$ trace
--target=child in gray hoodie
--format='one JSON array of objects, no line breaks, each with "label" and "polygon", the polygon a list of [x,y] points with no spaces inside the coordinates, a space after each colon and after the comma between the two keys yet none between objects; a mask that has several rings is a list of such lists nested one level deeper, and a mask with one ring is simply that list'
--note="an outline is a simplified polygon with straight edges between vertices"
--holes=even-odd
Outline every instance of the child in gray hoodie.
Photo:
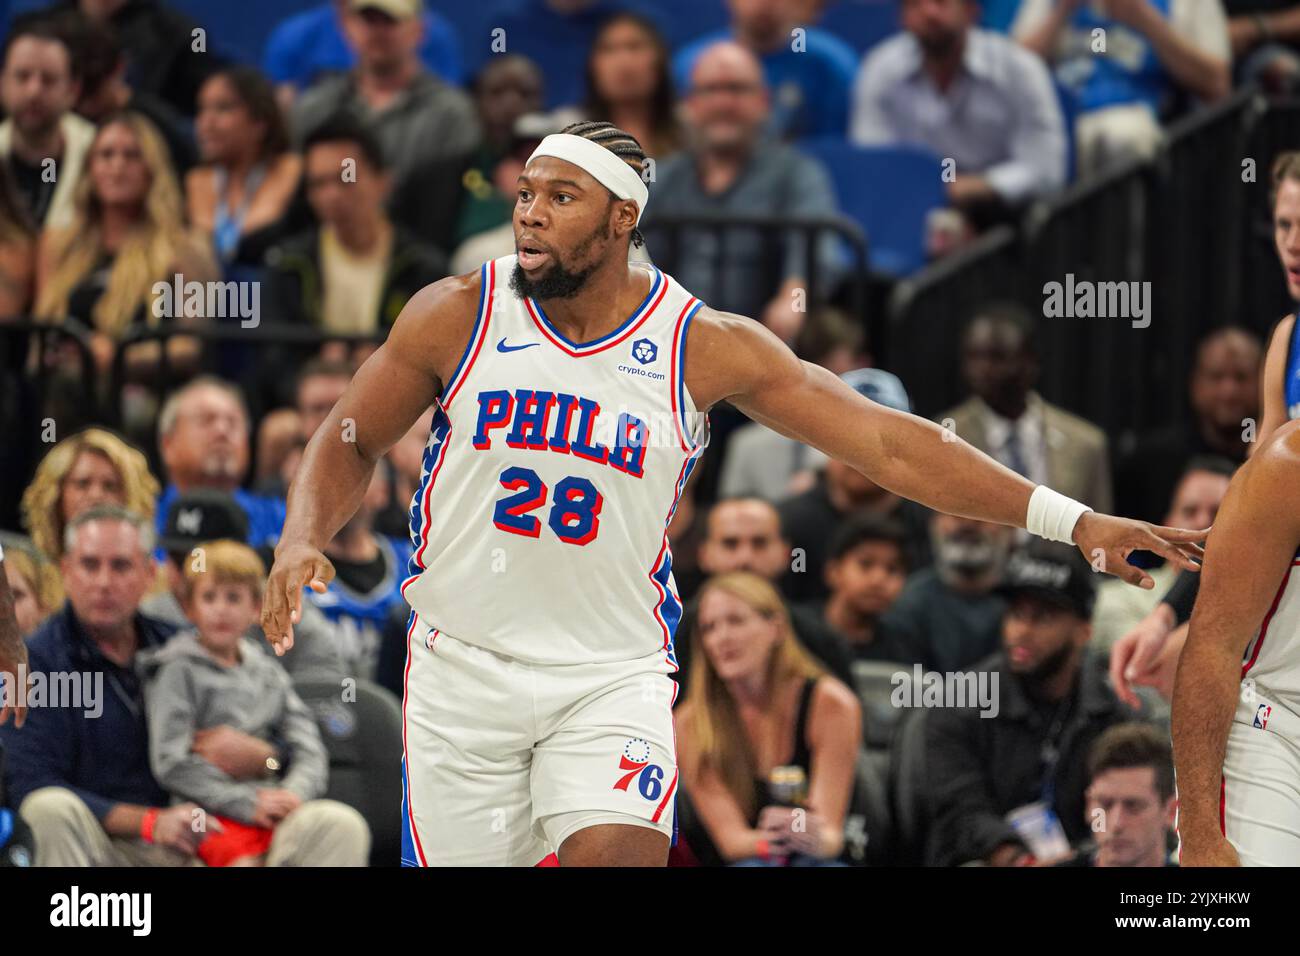
[{"label": "child in gray hoodie", "polygon": [[[305,802],[323,796],[327,785],[328,759],[314,716],[293,689],[290,677],[277,661],[251,644],[243,635],[259,616],[266,567],[251,547],[225,539],[202,546],[186,561],[184,611],[197,630],[178,633],[146,663],[146,669],[155,671],[145,691],[151,768],[157,780],[173,797],[194,802],[219,821],[207,820],[208,836],[199,847],[199,857],[210,865],[261,865],[277,824]],[[282,778],[271,765],[264,780],[237,780],[192,751],[196,733],[224,724],[257,738],[280,745],[289,765]]]}]

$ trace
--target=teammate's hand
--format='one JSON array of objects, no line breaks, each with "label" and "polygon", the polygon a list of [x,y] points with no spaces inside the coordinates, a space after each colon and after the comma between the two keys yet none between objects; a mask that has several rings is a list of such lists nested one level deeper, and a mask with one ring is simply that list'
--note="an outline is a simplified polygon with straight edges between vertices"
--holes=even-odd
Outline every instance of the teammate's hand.
[{"label": "teammate's hand", "polygon": [[1175,624],[1173,609],[1162,601],[1132,629],[1118,640],[1111,649],[1109,664],[1110,681],[1118,697],[1131,707],[1139,707],[1139,701],[1132,688],[1132,684],[1149,685],[1153,669],[1162,649]]},{"label": "teammate's hand", "polygon": [[1195,839],[1190,841],[1184,838],[1180,851],[1179,863],[1181,867],[1241,867],[1241,862],[1237,850],[1222,834],[1214,833],[1203,840]]},{"label": "teammate's hand", "polygon": [[1163,527],[1140,521],[1088,511],[1082,514],[1075,525],[1074,540],[1087,561],[1096,569],[1114,575],[1131,584],[1147,589],[1154,588],[1154,580],[1143,570],[1128,563],[1127,558],[1134,550],[1147,550],[1164,557],[1171,567],[1192,571],[1199,571],[1197,560],[1203,557],[1203,550],[1198,543],[1204,541],[1210,529],[1194,530]]},{"label": "teammate's hand", "polygon": [[335,574],[334,566],[320,551],[308,545],[289,545],[282,551],[277,550],[275,561],[269,576],[262,612],[262,630],[279,657],[294,647],[292,625],[300,620],[302,608],[302,589],[309,586],[318,593],[325,593]]}]

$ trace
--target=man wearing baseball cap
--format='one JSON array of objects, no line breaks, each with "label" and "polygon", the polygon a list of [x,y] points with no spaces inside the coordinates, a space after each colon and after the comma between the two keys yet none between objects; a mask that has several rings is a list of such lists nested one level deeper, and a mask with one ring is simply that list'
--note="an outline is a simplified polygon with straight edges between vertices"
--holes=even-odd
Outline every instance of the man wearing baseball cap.
[{"label": "man wearing baseball cap", "polygon": [[422,0],[348,0],[344,18],[344,34],[356,57],[356,67],[345,73],[325,76],[300,94],[289,113],[295,147],[300,147],[313,130],[340,113],[350,113],[365,123],[378,140],[394,181],[388,207],[399,221],[423,235],[430,231],[407,218],[411,210],[403,208],[408,191],[431,184],[414,182],[421,170],[438,159],[468,155],[480,141],[479,124],[470,99],[463,91],[442,81],[426,68],[419,53],[424,36]]},{"label": "man wearing baseball cap", "polygon": [[1000,591],[1009,603],[1002,625],[1002,650],[974,666],[994,692],[990,706],[943,707],[925,715],[925,763],[933,810],[928,855],[932,864],[953,865],[979,861],[991,865],[1025,865],[1069,854],[1069,845],[1092,836],[1084,807],[1088,754],[1093,741],[1110,726],[1135,718],[1133,712],[1119,702],[1105,681],[1105,660],[1088,649],[1096,572],[1068,547],[1036,541],[1010,558]]},{"label": "man wearing baseball cap", "polygon": [[[904,550],[909,568],[920,568],[928,565],[930,558],[928,539],[929,510],[919,504],[887,491],[847,464],[818,454],[821,461],[812,488],[778,503],[782,524],[792,546],[805,556],[805,569],[801,572],[791,571],[782,583],[787,597],[794,601],[813,603],[825,601],[830,589],[823,575],[831,542],[840,527],[855,514],[867,512],[899,522],[905,530]],[[874,402],[899,411],[911,412],[910,401],[902,382],[894,375],[881,369],[863,368],[844,373],[841,377],[855,391]]]},{"label": "man wearing baseball cap", "polygon": [[[187,628],[191,625],[182,609],[180,598],[184,581],[184,563],[193,558],[195,549],[207,542],[222,539],[247,541],[248,517],[235,499],[228,493],[212,489],[196,489],[175,496],[167,511],[158,546],[167,554],[163,564],[170,590],[147,597],[138,606],[142,613],[177,627]],[[293,677],[334,679],[341,676],[340,641],[335,628],[318,608],[309,602],[304,602],[302,620],[294,629],[304,639],[279,660]],[[253,625],[247,635],[261,650],[272,653],[259,625]]]}]

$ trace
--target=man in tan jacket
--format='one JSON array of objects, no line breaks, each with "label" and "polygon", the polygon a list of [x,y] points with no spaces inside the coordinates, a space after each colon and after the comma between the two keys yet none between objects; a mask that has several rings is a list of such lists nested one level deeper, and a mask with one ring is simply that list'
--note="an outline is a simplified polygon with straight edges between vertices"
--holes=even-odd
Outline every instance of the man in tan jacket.
[{"label": "man in tan jacket", "polygon": [[1032,340],[1032,323],[1027,313],[1015,304],[997,304],[981,309],[967,328],[962,342],[962,373],[973,397],[938,417],[939,423],[1011,469],[1035,482],[1047,484],[1103,513],[1112,508],[1112,488],[1106,435],[1098,427],[1044,400],[1033,388],[1039,371]]}]

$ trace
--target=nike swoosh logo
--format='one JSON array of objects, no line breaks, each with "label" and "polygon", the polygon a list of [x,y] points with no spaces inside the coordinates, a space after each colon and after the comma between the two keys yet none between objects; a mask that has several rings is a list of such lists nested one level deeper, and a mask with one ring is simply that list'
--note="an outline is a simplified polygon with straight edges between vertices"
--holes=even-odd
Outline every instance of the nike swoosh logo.
[{"label": "nike swoosh logo", "polygon": [[504,337],[496,344],[497,351],[504,353],[525,349],[531,346],[539,345],[541,343],[535,342],[511,346],[506,344],[506,338]]}]

